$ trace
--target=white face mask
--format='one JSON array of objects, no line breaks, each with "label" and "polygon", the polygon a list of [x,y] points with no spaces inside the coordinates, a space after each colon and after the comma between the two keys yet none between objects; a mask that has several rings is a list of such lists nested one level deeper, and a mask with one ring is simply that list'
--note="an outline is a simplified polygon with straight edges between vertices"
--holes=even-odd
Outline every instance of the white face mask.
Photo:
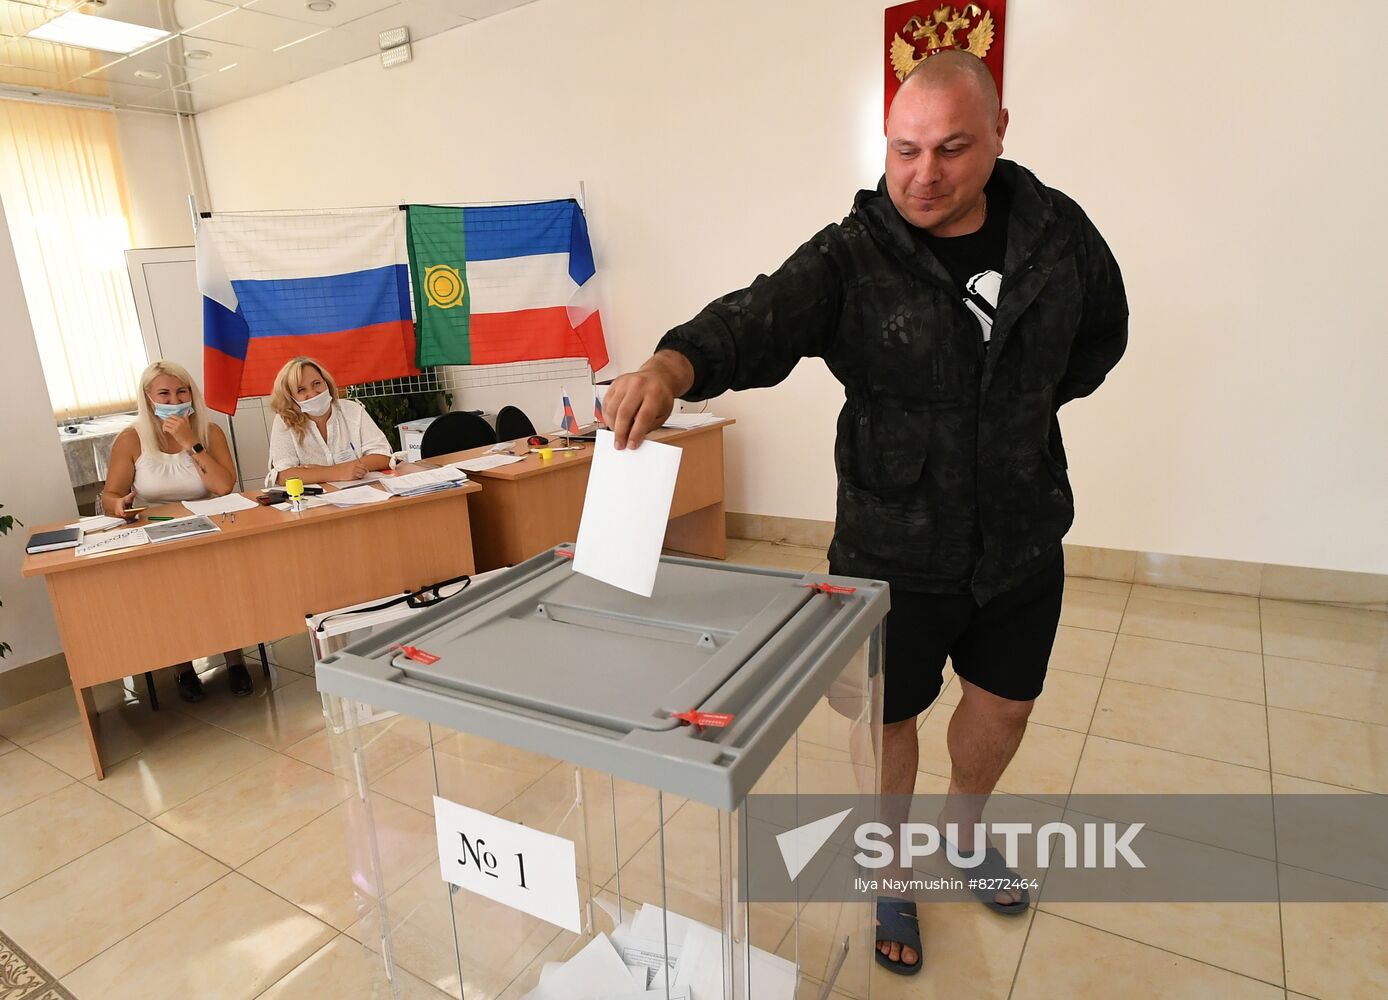
[{"label": "white face mask", "polygon": [[332,402],[332,398],[329,390],[325,390],[321,393],[306,400],[299,400],[298,404],[303,412],[314,417],[323,416],[329,412]]}]

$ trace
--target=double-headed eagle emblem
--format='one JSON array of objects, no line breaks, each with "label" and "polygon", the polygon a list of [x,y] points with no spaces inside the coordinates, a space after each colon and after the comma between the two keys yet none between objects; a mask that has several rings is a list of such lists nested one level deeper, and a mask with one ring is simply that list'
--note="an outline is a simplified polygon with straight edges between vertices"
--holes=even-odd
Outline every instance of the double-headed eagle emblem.
[{"label": "double-headed eagle emblem", "polygon": [[[913,15],[893,37],[890,53],[890,61],[897,78],[903,81],[913,69],[936,52],[944,49],[961,48],[981,58],[986,55],[994,40],[994,23],[991,13],[972,3],[956,11],[951,5],[942,5],[924,19]],[[957,40],[957,32],[968,29],[965,43],[961,46]],[[918,57],[916,53],[919,46],[924,46],[924,54]]]}]

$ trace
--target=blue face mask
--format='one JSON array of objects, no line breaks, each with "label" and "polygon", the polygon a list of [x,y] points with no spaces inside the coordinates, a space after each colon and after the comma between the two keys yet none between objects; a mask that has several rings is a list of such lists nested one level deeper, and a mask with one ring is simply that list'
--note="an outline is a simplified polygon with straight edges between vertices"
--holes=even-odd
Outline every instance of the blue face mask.
[{"label": "blue face mask", "polygon": [[192,403],[171,404],[153,403],[155,416],[162,421],[172,417],[190,417],[194,410]]}]

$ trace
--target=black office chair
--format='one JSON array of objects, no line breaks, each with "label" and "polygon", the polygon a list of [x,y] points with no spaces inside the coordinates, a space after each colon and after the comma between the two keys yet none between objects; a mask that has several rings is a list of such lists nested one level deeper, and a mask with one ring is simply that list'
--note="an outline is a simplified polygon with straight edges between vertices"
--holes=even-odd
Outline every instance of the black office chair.
[{"label": "black office chair", "polygon": [[475,413],[455,411],[443,415],[436,419],[426,428],[420,447],[421,458],[426,459],[436,456],[496,443],[497,439],[496,433],[484,418]]},{"label": "black office chair", "polygon": [[537,432],[532,422],[524,412],[515,406],[507,405],[500,410],[496,419],[496,437],[498,441],[506,441],[517,440],[534,436]]}]

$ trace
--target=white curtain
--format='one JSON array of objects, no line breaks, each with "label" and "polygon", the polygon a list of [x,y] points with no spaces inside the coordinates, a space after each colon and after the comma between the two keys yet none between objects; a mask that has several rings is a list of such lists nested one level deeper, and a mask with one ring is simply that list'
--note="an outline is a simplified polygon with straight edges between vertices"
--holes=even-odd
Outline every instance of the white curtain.
[{"label": "white curtain", "polygon": [[0,189],[54,413],[57,418],[113,412],[134,406],[137,377],[146,362],[123,253],[133,246],[129,210],[114,120],[109,112],[0,99]]}]

